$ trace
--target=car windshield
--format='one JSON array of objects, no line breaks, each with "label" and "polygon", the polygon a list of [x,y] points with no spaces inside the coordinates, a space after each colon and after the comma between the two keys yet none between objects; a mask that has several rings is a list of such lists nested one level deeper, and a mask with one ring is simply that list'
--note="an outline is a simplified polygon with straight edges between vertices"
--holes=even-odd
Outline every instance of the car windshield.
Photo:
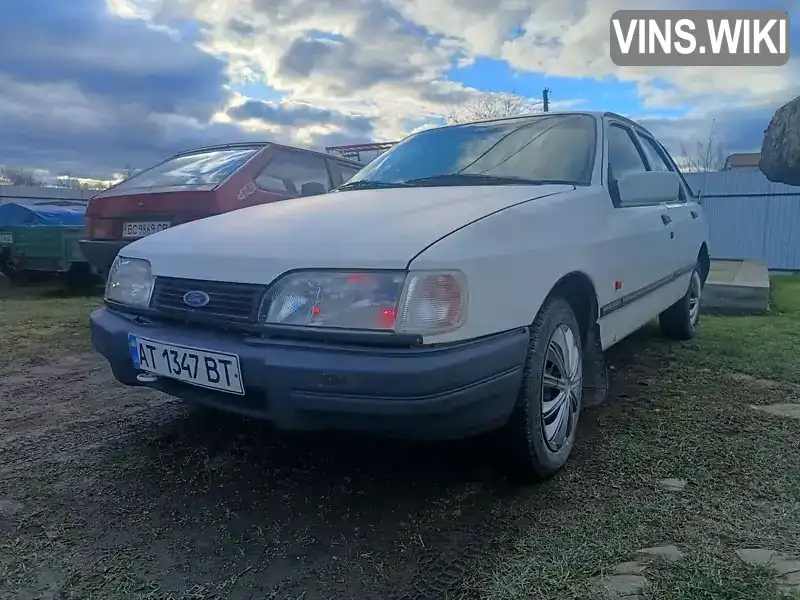
[{"label": "car windshield", "polygon": [[115,190],[137,189],[159,187],[174,187],[216,185],[234,172],[258,151],[260,147],[215,149],[178,156],[134,176],[118,185]]},{"label": "car windshield", "polygon": [[471,185],[562,182],[583,185],[590,184],[593,167],[596,142],[596,121],[593,116],[581,114],[544,114],[535,116],[465,124],[422,131],[408,138],[374,160],[351,179],[343,188],[385,187],[411,185]]}]

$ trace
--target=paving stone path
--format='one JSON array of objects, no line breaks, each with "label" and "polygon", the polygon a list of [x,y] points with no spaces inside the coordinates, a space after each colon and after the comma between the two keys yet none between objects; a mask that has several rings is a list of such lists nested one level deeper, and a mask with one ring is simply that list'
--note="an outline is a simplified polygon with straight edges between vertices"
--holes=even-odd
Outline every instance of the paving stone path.
[{"label": "paving stone path", "polygon": [[609,600],[639,600],[639,594],[648,585],[648,581],[644,574],[647,568],[646,560],[656,558],[670,562],[674,562],[683,558],[683,554],[674,544],[641,549],[636,552],[638,560],[625,562],[616,565],[611,575],[596,580],[595,584],[602,598]]},{"label": "paving stone path", "polygon": [[687,486],[687,481],[682,479],[674,478],[659,480],[658,484],[663,488],[669,491],[681,491]]},{"label": "paving stone path", "polygon": [[[636,552],[638,560],[628,561],[616,565],[610,575],[595,580],[595,585],[603,600],[640,600],[640,595],[649,583],[645,575],[648,568],[648,560],[656,558],[670,562],[675,562],[682,559],[685,554],[673,544],[641,549]],[[736,551],[737,556],[745,563],[771,571],[776,576],[779,587],[786,595],[796,594],[800,595],[800,557],[771,550],[755,548],[756,549],[741,549]]]},{"label": "paving stone path", "polygon": [[768,413],[776,416],[780,416],[789,418],[800,419],[800,403],[781,403],[783,404],[761,405],[755,405],[751,406],[752,409]]},{"label": "paving stone path", "polygon": [[753,566],[765,568],[776,575],[780,589],[787,594],[800,594],[800,557],[794,555],[781,553],[767,549],[741,549],[736,552],[741,560]]}]

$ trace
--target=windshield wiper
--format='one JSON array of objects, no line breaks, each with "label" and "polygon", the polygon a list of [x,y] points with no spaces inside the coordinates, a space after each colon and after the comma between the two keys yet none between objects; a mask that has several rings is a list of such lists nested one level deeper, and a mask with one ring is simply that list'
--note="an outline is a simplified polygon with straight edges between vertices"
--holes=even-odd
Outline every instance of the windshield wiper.
[{"label": "windshield wiper", "polygon": [[429,183],[433,183],[445,185],[546,185],[553,184],[574,185],[574,182],[559,180],[527,179],[523,178],[494,176],[490,175],[457,173],[450,173],[407,180],[404,183],[411,186],[416,185],[424,185]]},{"label": "windshield wiper", "polygon": [[404,182],[388,182],[365,180],[361,180],[343,184],[336,189],[341,190],[370,189],[411,187]]}]

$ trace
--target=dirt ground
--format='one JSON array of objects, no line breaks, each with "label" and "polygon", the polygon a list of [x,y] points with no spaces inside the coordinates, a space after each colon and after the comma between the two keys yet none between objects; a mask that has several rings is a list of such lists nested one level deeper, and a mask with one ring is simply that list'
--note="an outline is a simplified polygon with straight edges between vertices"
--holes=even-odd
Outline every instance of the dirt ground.
[{"label": "dirt ground", "polygon": [[[583,412],[579,444],[569,468],[551,482],[525,489],[510,487],[497,472],[498,456],[489,439],[447,444],[415,444],[326,435],[278,436],[261,423],[193,410],[158,393],[117,384],[105,362],[90,350],[82,324],[96,299],[42,300],[46,317],[29,315],[21,300],[5,301],[4,344],[20,352],[0,359],[0,597],[4,599],[280,599],[303,600],[361,598],[400,599],[460,597],[529,598],[523,589],[497,588],[505,575],[496,560],[521,560],[519,544],[542,526],[541,515],[559,520],[563,526],[582,518],[577,501],[589,510],[583,533],[595,536],[599,509],[607,516],[633,479],[651,495],[653,477],[671,475],[657,463],[615,465],[596,453],[618,452],[627,430],[646,411],[661,411],[652,389],[661,374],[675,368],[681,356],[676,347],[646,332],[622,344],[611,353],[614,381],[608,404]],[[541,598],[584,598],[584,588],[571,586],[571,564],[549,588],[538,578]],[[624,551],[616,538],[599,563]],[[649,532],[637,525],[624,536],[647,539]],[[599,573],[600,564],[579,567],[583,578]],[[550,568],[558,563],[537,549],[536,560]],[[800,505],[797,489],[795,498],[780,508],[790,513]],[[780,442],[796,436],[797,428],[782,431]],[[787,541],[800,539],[796,524]]]}]

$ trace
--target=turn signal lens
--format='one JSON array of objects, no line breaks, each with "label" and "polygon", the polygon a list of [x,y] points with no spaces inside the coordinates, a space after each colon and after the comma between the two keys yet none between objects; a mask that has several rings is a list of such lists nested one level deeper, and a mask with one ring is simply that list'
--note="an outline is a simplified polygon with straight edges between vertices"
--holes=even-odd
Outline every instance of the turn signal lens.
[{"label": "turn signal lens", "polygon": [[455,272],[410,273],[407,280],[405,296],[401,305],[402,311],[399,317],[399,331],[411,333],[430,334],[447,332],[460,327],[466,318],[466,284],[463,274]]}]

